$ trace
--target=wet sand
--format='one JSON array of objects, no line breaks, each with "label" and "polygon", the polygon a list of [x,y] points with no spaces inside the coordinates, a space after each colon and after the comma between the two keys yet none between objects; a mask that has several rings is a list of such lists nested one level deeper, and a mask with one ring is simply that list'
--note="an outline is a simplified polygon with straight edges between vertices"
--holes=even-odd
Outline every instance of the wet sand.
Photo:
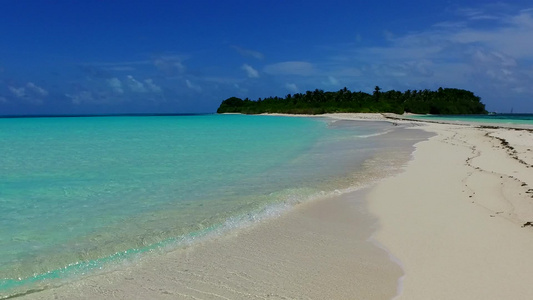
[{"label": "wet sand", "polygon": [[397,280],[402,274],[401,267],[389,260],[387,251],[378,248],[369,240],[376,220],[364,210],[364,192],[360,191],[311,203],[300,205],[290,212],[276,219],[269,220],[255,227],[242,230],[231,235],[203,242],[185,249],[143,259],[135,265],[115,272],[93,276],[64,286],[28,295],[28,299],[264,299],[391,299],[397,292]]}]

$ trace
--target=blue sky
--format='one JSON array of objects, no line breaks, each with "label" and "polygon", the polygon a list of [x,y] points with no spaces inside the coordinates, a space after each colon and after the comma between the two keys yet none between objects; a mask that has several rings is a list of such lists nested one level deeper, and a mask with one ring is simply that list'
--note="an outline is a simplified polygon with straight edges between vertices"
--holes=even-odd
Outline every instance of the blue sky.
[{"label": "blue sky", "polygon": [[173,113],[214,112],[222,100],[232,96],[256,98],[320,89],[334,91],[346,87],[353,91],[371,92],[377,84],[384,90],[433,89],[448,87],[468,89],[480,96],[491,112],[533,112],[533,4],[529,1],[492,2],[488,1],[284,1],[280,0],[248,1],[219,0],[207,1],[121,1],[57,1],[3,0],[0,11],[0,115],[23,114],[142,113]]}]

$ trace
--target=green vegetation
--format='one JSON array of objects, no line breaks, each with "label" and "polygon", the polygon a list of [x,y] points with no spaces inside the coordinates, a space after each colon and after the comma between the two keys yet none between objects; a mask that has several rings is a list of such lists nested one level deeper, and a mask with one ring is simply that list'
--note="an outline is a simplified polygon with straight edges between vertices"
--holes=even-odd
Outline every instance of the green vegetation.
[{"label": "green vegetation", "polygon": [[381,113],[385,112],[401,114],[405,112],[420,114],[486,114],[485,105],[480,101],[480,97],[475,96],[472,92],[460,89],[440,88],[436,91],[424,90],[409,90],[402,92],[391,90],[383,93],[377,85],[372,95],[364,92],[351,92],[346,87],[336,92],[325,92],[321,90],[309,91],[305,93],[289,94],[284,98],[276,97],[269,97],[264,99],[252,100],[233,97],[223,100],[216,113],[238,113],[249,114],[272,113],[307,114],[339,113],[343,112],[366,113]]}]

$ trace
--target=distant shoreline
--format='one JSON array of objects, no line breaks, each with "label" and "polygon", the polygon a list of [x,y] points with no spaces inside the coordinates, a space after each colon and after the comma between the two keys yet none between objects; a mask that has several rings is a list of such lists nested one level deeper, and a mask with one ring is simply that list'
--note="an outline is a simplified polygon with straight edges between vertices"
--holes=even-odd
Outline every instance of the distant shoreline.
[{"label": "distant shoreline", "polygon": [[[315,115],[291,114],[271,113],[259,114],[262,115],[280,116],[295,117],[323,117],[335,119],[358,120],[370,120],[379,121],[400,122],[423,124],[442,124],[466,126],[493,128],[501,128],[523,130],[533,130],[533,125],[525,124],[515,124],[499,123],[483,122],[461,121],[446,120],[440,119],[437,120],[412,118],[412,116],[424,116],[426,115],[410,114],[404,114],[402,115],[390,113],[332,113]],[[519,115],[533,115],[533,114],[516,114]],[[231,113],[235,115],[240,113]],[[501,114],[505,116],[510,114]]]}]

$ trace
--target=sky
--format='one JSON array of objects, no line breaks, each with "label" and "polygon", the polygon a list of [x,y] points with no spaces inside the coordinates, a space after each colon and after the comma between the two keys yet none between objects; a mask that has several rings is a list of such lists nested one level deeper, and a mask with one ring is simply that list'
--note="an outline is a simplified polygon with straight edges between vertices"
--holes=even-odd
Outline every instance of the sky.
[{"label": "sky", "polygon": [[488,111],[533,113],[533,2],[520,0],[501,2],[464,0],[458,1],[408,1],[377,0],[373,1],[203,0],[148,1],[132,0],[81,0],[75,1],[3,0],[0,5],[0,115],[65,114],[168,113],[214,113],[222,100],[233,96],[253,99],[291,94],[313,90],[336,91],[342,88],[371,93],[377,85],[383,90],[457,88],[469,90],[480,96]]}]

